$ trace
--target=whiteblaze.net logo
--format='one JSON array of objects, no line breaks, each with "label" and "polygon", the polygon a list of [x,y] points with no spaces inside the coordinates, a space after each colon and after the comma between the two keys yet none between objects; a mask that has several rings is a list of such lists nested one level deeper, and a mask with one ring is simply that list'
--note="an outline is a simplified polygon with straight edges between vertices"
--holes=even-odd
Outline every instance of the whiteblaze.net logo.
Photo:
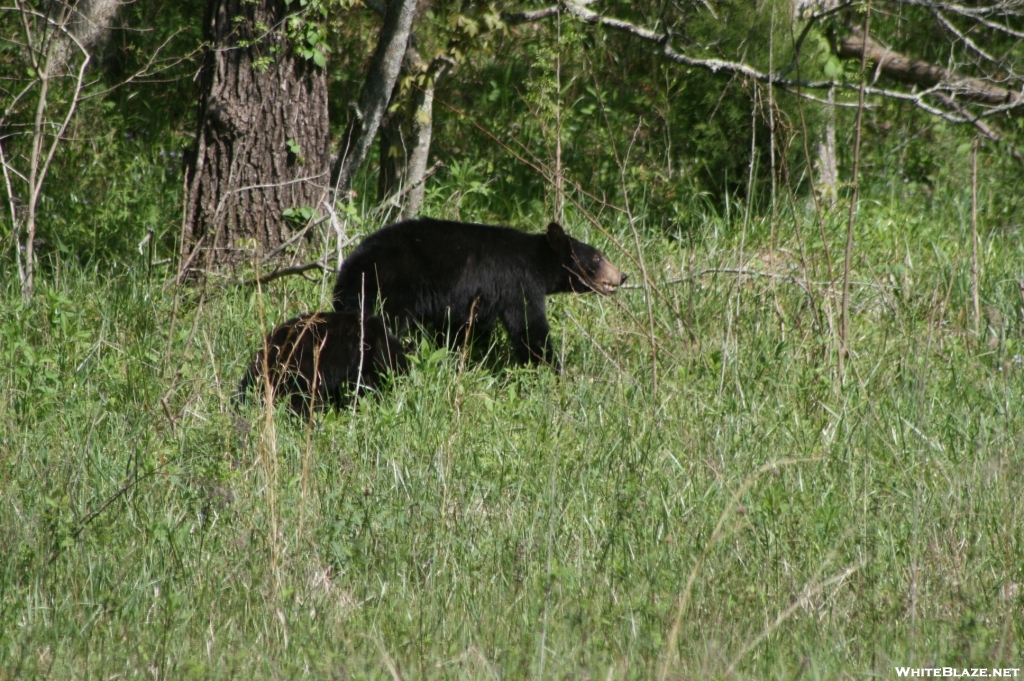
[{"label": "whiteblaze.net logo", "polygon": [[1012,678],[1019,677],[1019,668],[964,668],[956,667],[924,668],[896,667],[897,677],[932,677],[963,678],[967,677],[988,678]]}]

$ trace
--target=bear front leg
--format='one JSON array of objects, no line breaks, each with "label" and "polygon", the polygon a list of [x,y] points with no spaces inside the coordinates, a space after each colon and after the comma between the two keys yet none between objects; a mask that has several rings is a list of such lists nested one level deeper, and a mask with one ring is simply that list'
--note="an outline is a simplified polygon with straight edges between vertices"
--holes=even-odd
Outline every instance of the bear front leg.
[{"label": "bear front leg", "polygon": [[543,294],[532,300],[525,300],[523,306],[517,310],[509,311],[502,315],[502,321],[512,342],[515,354],[520,363],[541,362],[551,365],[556,371],[560,371],[549,338],[550,327],[547,321]]}]

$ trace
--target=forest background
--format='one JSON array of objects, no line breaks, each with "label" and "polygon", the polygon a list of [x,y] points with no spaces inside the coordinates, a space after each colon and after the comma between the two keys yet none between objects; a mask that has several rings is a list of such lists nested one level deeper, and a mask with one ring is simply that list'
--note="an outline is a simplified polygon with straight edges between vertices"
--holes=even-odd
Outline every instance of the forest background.
[{"label": "forest background", "polygon": [[[276,0],[6,1],[0,9],[0,163],[3,167],[0,273],[0,677],[369,677],[806,678],[895,677],[894,667],[1014,667],[1024,640],[1024,560],[1019,507],[1024,489],[1022,190],[1024,7],[1018,2],[589,2],[546,4]],[[617,295],[552,298],[550,314],[565,373],[515,366],[501,337],[485,348],[445,350],[413,336],[412,371],[379,395],[309,421],[231,400],[242,369],[269,327],[297,313],[328,307],[335,268],[360,235],[412,214],[540,229],[555,218],[631,275]]]}]

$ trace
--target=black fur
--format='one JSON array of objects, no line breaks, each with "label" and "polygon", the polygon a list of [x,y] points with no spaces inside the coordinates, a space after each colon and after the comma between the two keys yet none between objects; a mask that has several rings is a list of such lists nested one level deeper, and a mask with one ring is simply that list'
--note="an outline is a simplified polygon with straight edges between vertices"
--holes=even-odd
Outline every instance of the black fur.
[{"label": "black fur", "polygon": [[[263,396],[268,378],[274,398],[288,397],[292,410],[301,414],[308,413],[314,394],[316,407],[342,406],[359,383],[360,391],[377,388],[382,374],[391,371],[404,372],[407,368],[407,360],[396,337],[388,332],[379,316],[367,318],[360,329],[359,314],[336,312],[322,312],[301,315],[278,326],[268,335],[242,379],[238,391],[238,399],[244,402],[249,388],[254,388],[259,396]],[[363,342],[362,354],[359,347],[361,334]]]},{"label": "black fur", "polygon": [[522,362],[543,360],[554,365],[544,296],[562,292],[612,292],[626,277],[603,258],[598,250],[567,235],[557,223],[550,223],[546,234],[528,234],[513,228],[428,219],[418,219],[390,225],[368,236],[343,263],[333,294],[335,309],[363,314],[372,312],[379,299],[384,316],[400,330],[418,322],[454,342],[470,333],[487,337],[499,318],[511,338],[516,356]]}]

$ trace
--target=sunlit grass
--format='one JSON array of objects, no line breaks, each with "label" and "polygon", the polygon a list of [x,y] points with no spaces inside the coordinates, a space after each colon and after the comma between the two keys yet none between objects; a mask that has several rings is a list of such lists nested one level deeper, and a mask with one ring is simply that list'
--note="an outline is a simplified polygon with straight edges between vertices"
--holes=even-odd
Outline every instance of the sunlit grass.
[{"label": "sunlit grass", "polygon": [[[309,422],[252,405],[236,413],[230,401],[242,369],[270,324],[323,305],[330,285],[278,281],[266,291],[167,288],[141,271],[111,277],[65,269],[26,306],[10,281],[0,299],[0,534],[0,678],[150,676],[165,678],[311,677],[316,678],[646,678],[891,678],[894,666],[1012,667],[1021,655],[1024,566],[1019,506],[1024,490],[1024,421],[1019,238],[1007,234],[987,240],[982,283],[983,327],[976,337],[971,324],[969,252],[958,222],[921,227],[889,207],[864,212],[854,267],[852,353],[845,379],[836,375],[837,299],[815,224],[778,217],[773,245],[766,220],[750,219],[747,234],[709,218],[678,241],[647,235],[641,241],[653,293],[630,287],[613,298],[551,298],[549,313],[566,372],[509,366],[503,338],[481,359],[419,346],[412,371],[379,396]],[[641,273],[601,235],[581,224],[570,230],[601,246],[640,284]],[[611,223],[610,234],[632,248],[632,232]]]}]

